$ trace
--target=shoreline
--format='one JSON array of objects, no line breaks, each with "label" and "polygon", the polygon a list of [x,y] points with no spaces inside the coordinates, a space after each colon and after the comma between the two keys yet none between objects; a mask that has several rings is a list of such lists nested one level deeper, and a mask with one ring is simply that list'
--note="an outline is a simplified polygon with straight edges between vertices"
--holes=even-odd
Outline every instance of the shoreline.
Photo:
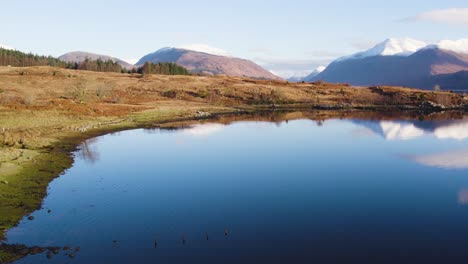
[{"label": "shoreline", "polygon": [[[197,112],[197,116],[174,117],[161,120],[157,119],[140,122],[125,120],[121,122],[110,123],[106,126],[71,135],[63,136],[60,140],[44,149],[40,150],[38,155],[32,160],[24,161],[22,168],[16,175],[21,175],[24,181],[32,181],[36,183],[33,194],[30,187],[19,193],[21,199],[8,205],[0,204],[2,228],[0,232],[0,260],[8,263],[26,256],[30,254],[34,254],[43,249],[39,246],[14,245],[6,244],[6,232],[17,225],[19,221],[33,212],[41,208],[43,199],[47,196],[47,188],[50,182],[59,177],[68,169],[72,167],[74,162],[73,153],[78,150],[80,144],[89,139],[112,133],[136,129],[179,129],[202,122],[229,124],[237,121],[262,120],[273,122],[277,122],[289,120],[306,119],[320,121],[340,118],[351,119],[367,118],[374,119],[381,115],[386,119],[395,119],[399,118],[416,119],[426,118],[443,119],[448,118],[443,114],[447,114],[451,118],[462,118],[466,113],[465,111],[445,112],[432,112],[433,116],[423,112],[411,110],[407,111],[381,112],[373,110],[364,111],[360,110],[319,110],[299,108],[300,109],[274,110],[249,110],[215,111]],[[29,199],[28,207],[21,207],[22,203],[21,198]],[[4,210],[10,210],[10,214],[5,214]],[[8,219],[2,219],[7,215]]]},{"label": "shoreline", "polygon": [[[396,119],[401,117],[414,119],[425,118],[460,118],[467,112],[468,98],[462,95],[445,92],[435,92],[396,87],[367,87],[355,88],[344,84],[308,83],[293,84],[284,82],[256,80],[231,77],[167,76],[140,76],[108,73],[80,72],[47,67],[13,68],[0,67],[0,243],[6,239],[6,232],[27,215],[40,208],[49,183],[73,165],[72,154],[84,140],[119,131],[143,128],[172,128],[188,126],[201,121],[226,123],[250,119],[278,122],[282,120],[307,119],[321,121],[334,118],[379,118]],[[84,98],[72,98],[69,91],[85,86]],[[0,260],[4,260],[0,247]]]}]

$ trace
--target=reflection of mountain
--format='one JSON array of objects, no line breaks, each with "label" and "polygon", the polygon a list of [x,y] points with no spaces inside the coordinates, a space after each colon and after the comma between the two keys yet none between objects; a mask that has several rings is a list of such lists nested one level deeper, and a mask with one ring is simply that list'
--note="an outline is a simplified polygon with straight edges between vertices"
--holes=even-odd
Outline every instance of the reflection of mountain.
[{"label": "reflection of mountain", "polygon": [[468,189],[462,189],[458,194],[458,200],[459,204],[464,205],[468,204]]},{"label": "reflection of mountain", "polygon": [[459,120],[439,121],[378,121],[358,120],[354,120],[353,123],[365,127],[374,133],[383,137],[388,140],[410,140],[422,136],[426,134],[431,135],[439,139],[450,139],[461,140],[468,139],[468,118]]}]

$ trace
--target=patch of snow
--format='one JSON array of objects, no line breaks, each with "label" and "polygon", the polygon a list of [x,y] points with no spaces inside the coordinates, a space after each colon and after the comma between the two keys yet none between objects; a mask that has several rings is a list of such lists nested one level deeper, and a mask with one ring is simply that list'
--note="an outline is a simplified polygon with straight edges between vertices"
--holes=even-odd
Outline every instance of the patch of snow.
[{"label": "patch of snow", "polygon": [[188,50],[205,53],[213,55],[221,56],[230,57],[230,55],[227,51],[217,48],[213,47],[203,44],[192,44],[183,46],[176,47],[176,48]]},{"label": "patch of snow", "polygon": [[160,49],[153,53],[156,54],[172,50],[173,49],[175,48],[172,47],[165,47]]},{"label": "patch of snow", "polygon": [[323,72],[326,68],[326,66],[320,66],[318,67],[313,71],[319,73]]},{"label": "patch of snow", "polygon": [[435,46],[440,49],[447,50],[459,53],[463,53],[468,54],[468,38],[464,38],[466,39],[454,40],[455,41],[449,40],[443,40],[437,43]]}]

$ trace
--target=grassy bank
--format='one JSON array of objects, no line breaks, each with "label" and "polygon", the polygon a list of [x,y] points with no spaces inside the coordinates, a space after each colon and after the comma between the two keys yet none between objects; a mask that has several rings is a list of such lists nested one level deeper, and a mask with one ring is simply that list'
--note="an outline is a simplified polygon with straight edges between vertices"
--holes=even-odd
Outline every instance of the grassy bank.
[{"label": "grassy bank", "polygon": [[[319,121],[331,118],[352,118],[377,115],[373,110],[383,110],[386,118],[391,119],[401,115],[401,111],[407,111],[407,117],[420,118],[420,113],[446,109],[457,109],[461,111],[449,115],[462,115],[467,99],[462,95],[445,92],[438,93],[395,87],[354,87],[321,83],[306,83],[294,84],[276,81],[262,81],[240,78],[216,77],[137,75],[85,72],[46,67],[20,68],[0,67],[0,239],[7,229],[17,224],[21,218],[39,208],[49,182],[72,165],[73,160],[70,154],[83,140],[110,132],[142,127],[170,127],[190,124],[190,120],[215,118],[217,122],[228,123],[236,120],[240,113],[275,110],[273,114],[252,116],[272,121],[306,118]],[[324,109],[328,111],[286,113],[277,111],[284,109]],[[446,118],[447,113],[441,113],[428,118]]]}]

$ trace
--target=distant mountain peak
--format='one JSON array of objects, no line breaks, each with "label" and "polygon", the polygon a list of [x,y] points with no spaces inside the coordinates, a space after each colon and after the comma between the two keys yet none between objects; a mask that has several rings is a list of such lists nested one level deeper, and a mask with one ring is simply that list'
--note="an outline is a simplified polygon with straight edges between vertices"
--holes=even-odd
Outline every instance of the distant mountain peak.
[{"label": "distant mountain peak", "polygon": [[304,81],[309,81],[311,80],[318,75],[324,71],[327,67],[325,66],[318,66],[318,67],[314,69],[311,73],[303,78],[301,79]]},{"label": "distant mountain peak", "polygon": [[402,39],[394,38],[389,38],[384,41],[365,51],[354,54],[353,55],[340,58],[336,61],[341,61],[351,59],[359,59],[368,57],[379,56],[408,56],[413,54],[419,50],[426,47],[427,43],[415,39],[407,38],[400,38]]},{"label": "distant mountain peak", "polygon": [[66,62],[79,62],[77,63],[87,60],[85,59],[95,60],[99,59],[104,60],[111,60],[125,68],[130,69],[134,67],[135,66],[123,60],[113,57],[105,55],[96,54],[88,52],[78,51],[73,51],[75,52],[70,52],[60,56],[59,59]]},{"label": "distant mountain peak", "polygon": [[188,45],[173,47],[165,47],[160,49],[152,54],[156,54],[168,52],[172,50],[182,50],[198,52],[217,56],[230,57],[232,57],[227,51],[213,47],[207,45],[201,44],[192,44]]}]

